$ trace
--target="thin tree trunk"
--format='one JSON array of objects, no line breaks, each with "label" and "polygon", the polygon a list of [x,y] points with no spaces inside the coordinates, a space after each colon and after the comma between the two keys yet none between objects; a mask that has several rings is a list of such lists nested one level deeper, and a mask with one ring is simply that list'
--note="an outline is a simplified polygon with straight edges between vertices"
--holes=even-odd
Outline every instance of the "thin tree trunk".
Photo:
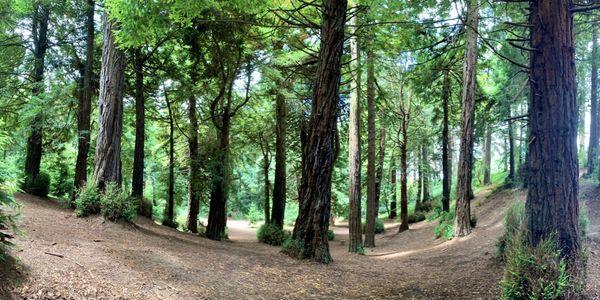
[{"label": "thin tree trunk", "polygon": [[287,122],[287,112],[285,95],[281,92],[277,92],[276,99],[276,136],[275,169],[275,174],[273,190],[273,194],[271,218],[271,222],[281,228],[283,228],[286,202],[286,132]]},{"label": "thin tree trunk", "polygon": [[403,125],[403,141],[400,147],[401,161],[401,187],[400,196],[401,200],[400,210],[401,224],[399,228],[399,232],[405,231],[409,229],[408,216],[408,197],[407,174],[408,170],[407,165],[407,143],[406,126]]},{"label": "thin tree trunk", "polygon": [[165,210],[165,214],[163,222],[163,225],[174,228],[177,226],[174,222],[174,188],[175,180],[174,171],[175,167],[174,150],[174,118],[172,109],[171,104],[168,98],[166,90],[165,91],[165,100],[167,105],[169,121],[169,170],[168,191],[168,195],[167,206]]},{"label": "thin tree trunk", "polygon": [[578,126],[578,107],[576,97],[575,62],[573,24],[573,17],[570,11],[572,4],[571,0],[551,1],[538,1],[530,1],[531,48],[537,50],[530,53],[530,86],[529,125],[530,131],[528,164],[529,184],[526,206],[527,226],[533,245],[555,234],[563,257],[567,258],[568,267],[572,271],[576,271],[581,248],[579,225],[577,134]]},{"label": "thin tree trunk", "polygon": [[269,178],[270,160],[270,154],[269,145],[266,139],[261,136],[261,148],[263,155],[263,168],[264,190],[264,216],[265,224],[271,224],[270,215],[271,211],[270,204],[270,195],[271,183]]},{"label": "thin tree trunk", "polygon": [[199,126],[196,108],[196,99],[195,95],[190,95],[188,99],[188,116],[190,123],[188,137],[189,159],[189,181],[188,185],[189,201],[189,207],[187,227],[191,232],[196,233],[198,232],[198,217],[200,205],[200,197],[201,191],[200,184],[200,165],[198,137]]},{"label": "thin tree trunk", "polygon": [[429,210],[431,205],[430,201],[429,182],[429,178],[430,174],[429,171],[430,167],[428,161],[429,163],[429,154],[428,149],[425,143],[422,147],[422,172],[422,192],[423,196],[422,201],[422,209]]},{"label": "thin tree trunk", "polygon": [[598,157],[598,151],[600,140],[600,119],[598,105],[598,60],[600,59],[598,53],[598,48],[597,25],[594,26],[592,26],[592,41],[591,74],[591,112],[590,110],[591,120],[588,154],[587,169],[588,167],[587,174],[593,174],[596,169],[596,165]]},{"label": "thin tree trunk", "polygon": [[391,197],[392,199],[390,203],[390,213],[389,218],[394,220],[397,216],[397,194],[396,190],[397,182],[397,172],[395,164],[395,160],[392,161],[393,165],[391,172],[391,184],[392,188]]},{"label": "thin tree trunk", "polygon": [[513,124],[512,120],[508,120],[508,132],[509,164],[509,173],[507,179],[509,183],[513,182],[515,178],[515,165],[514,144],[514,135]]},{"label": "thin tree trunk", "polygon": [[[39,96],[44,90],[44,84],[43,80],[45,68],[45,57],[48,46],[48,37],[47,37],[50,12],[49,8],[44,5],[36,5],[32,21],[32,35],[34,42],[34,47],[33,51],[34,59],[34,67],[32,95],[35,97]],[[39,175],[42,156],[43,118],[42,113],[38,113],[33,119],[31,126],[31,132],[28,141],[27,151],[25,165],[25,174],[27,178],[26,184],[32,184]],[[30,186],[25,186],[25,191],[29,191]]]},{"label": "thin tree trunk", "polygon": [[102,191],[109,181],[121,185],[121,158],[120,160],[123,116],[123,92],[124,80],[125,58],[124,52],[117,47],[113,30],[116,27],[105,12],[103,18],[105,23],[103,49],[100,79],[99,110],[98,135],[96,148],[94,178],[96,184]]},{"label": "thin tree trunk", "polygon": [[309,129],[304,152],[300,190],[300,209],[292,237],[303,245],[303,258],[313,259],[319,262],[328,263],[332,261],[329,251],[327,235],[331,203],[331,182],[334,159],[335,135],[338,111],[339,91],[341,76],[341,63],[343,52],[344,34],[347,4],[347,0],[324,0],[322,9],[321,40],[316,80],[315,80]]},{"label": "thin tree trunk", "polygon": [[147,217],[151,217],[152,213],[151,207],[148,207],[143,198],[144,178],[144,160],[145,138],[145,109],[144,86],[144,73],[143,66],[144,60],[140,47],[134,51],[135,96],[135,105],[136,119],[134,156],[132,180],[132,196],[137,199],[139,214]]},{"label": "thin tree trunk", "polygon": [[[350,39],[351,46],[352,66],[356,73],[351,80],[351,90],[349,124],[349,214],[348,219],[349,225],[349,252],[358,252],[362,245],[361,204],[361,151],[360,118],[361,78],[360,51],[356,35]],[[350,20],[352,25],[356,25],[356,16]]]},{"label": "thin tree trunk", "polygon": [[376,189],[376,147],[375,143],[376,136],[375,117],[376,113],[375,104],[374,66],[374,60],[372,48],[370,44],[367,49],[367,111],[368,115],[367,130],[368,139],[367,152],[368,159],[367,170],[367,206],[366,217],[365,236],[364,247],[375,247],[375,223],[377,218],[378,212]]},{"label": "thin tree trunk", "polygon": [[477,29],[479,21],[479,0],[470,0],[468,3],[467,34],[464,68],[462,103],[462,125],[459,161],[456,209],[456,216],[454,228],[456,236],[465,236],[471,233],[470,214],[470,205],[472,193],[471,183],[472,179],[473,151],[473,131],[475,104],[476,81],[477,69],[478,48],[477,43]]},{"label": "thin tree trunk", "polygon": [[386,135],[387,135],[386,131],[385,126],[381,126],[380,130],[379,141],[379,150],[378,165],[376,173],[376,203],[377,203],[376,207],[379,208],[382,181],[383,177],[383,170],[385,161],[386,139]]},{"label": "thin tree trunk", "polygon": [[416,170],[417,188],[417,192],[414,211],[415,212],[421,211],[422,188],[422,154],[421,149],[418,149],[417,153]]},{"label": "thin tree trunk", "polygon": [[491,183],[491,164],[492,132],[492,128],[491,124],[488,124],[486,130],[485,146],[484,163],[485,167],[484,174],[484,185],[490,185]]},{"label": "thin tree trunk", "polygon": [[444,74],[442,96],[443,115],[442,140],[442,169],[443,175],[442,184],[443,188],[442,193],[442,205],[443,211],[447,212],[451,209],[449,208],[451,188],[451,180],[452,174],[451,167],[452,163],[450,146],[449,127],[449,114],[450,84],[449,70],[445,70]]},{"label": "thin tree trunk", "polygon": [[87,0],[86,15],[86,57],[82,85],[82,90],[79,99],[77,115],[78,141],[78,149],[75,170],[75,178],[74,183],[76,188],[80,188],[85,185],[87,178],[87,161],[89,153],[90,143],[91,118],[92,85],[94,50],[94,41],[95,31],[94,24],[95,0]]}]

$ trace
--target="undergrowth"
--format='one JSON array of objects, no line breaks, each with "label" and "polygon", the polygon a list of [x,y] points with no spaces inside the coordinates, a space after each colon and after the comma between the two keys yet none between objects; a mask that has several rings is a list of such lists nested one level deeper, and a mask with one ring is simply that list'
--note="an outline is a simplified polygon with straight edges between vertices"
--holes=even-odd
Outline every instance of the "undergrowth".
[{"label": "undergrowth", "polygon": [[277,225],[273,224],[264,224],[257,230],[257,237],[258,241],[267,244],[275,246],[283,245],[282,244],[290,234],[289,232],[285,231]]}]

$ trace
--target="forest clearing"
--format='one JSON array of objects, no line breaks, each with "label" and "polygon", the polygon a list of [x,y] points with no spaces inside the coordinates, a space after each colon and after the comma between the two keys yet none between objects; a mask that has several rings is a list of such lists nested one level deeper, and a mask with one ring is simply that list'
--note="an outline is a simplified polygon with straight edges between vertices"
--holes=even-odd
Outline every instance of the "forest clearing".
[{"label": "forest clearing", "polygon": [[57,0],[0,0],[0,299],[426,299],[600,299],[600,83],[600,0],[591,0]]}]

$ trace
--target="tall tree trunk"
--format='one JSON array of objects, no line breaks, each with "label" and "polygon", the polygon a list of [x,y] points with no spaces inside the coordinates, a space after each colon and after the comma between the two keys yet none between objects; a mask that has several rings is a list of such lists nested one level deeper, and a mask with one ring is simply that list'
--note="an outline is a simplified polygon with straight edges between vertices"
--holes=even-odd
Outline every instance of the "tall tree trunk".
[{"label": "tall tree trunk", "polygon": [[[356,72],[351,81],[351,90],[349,124],[349,214],[348,219],[349,225],[349,252],[358,252],[362,245],[361,204],[361,149],[360,120],[361,78],[360,51],[356,35],[350,38],[351,48],[352,67]],[[356,15],[350,21],[352,25],[356,26]]]},{"label": "tall tree trunk", "polygon": [[591,74],[591,112],[590,110],[591,120],[589,142],[587,168],[587,174],[593,174],[597,166],[595,165],[598,158],[598,151],[600,140],[600,119],[598,105],[598,60],[600,59],[598,53],[598,48],[597,25],[592,27],[592,41]]},{"label": "tall tree trunk", "polygon": [[422,157],[422,153],[420,149],[418,149],[417,153],[416,169],[417,191],[414,211],[416,212],[421,211],[422,188],[422,164],[423,166]]},{"label": "tall tree trunk", "polygon": [[[509,119],[508,124],[508,132],[509,164],[509,173],[507,179],[509,183],[513,182],[515,178],[515,165],[514,144],[514,138],[513,121]],[[509,108],[510,110],[510,105]]]},{"label": "tall tree trunk", "polygon": [[208,224],[206,231],[206,235],[209,239],[220,240],[226,237],[225,233],[227,219],[226,210],[226,203],[228,195],[229,169],[229,144],[231,119],[230,110],[230,99],[227,106],[224,110],[221,117],[221,122],[219,130],[219,146],[217,156],[217,162],[214,168],[213,174]]},{"label": "tall tree trunk", "polygon": [[189,201],[189,207],[187,227],[190,232],[197,233],[198,231],[198,217],[200,205],[200,196],[201,192],[200,183],[200,163],[198,137],[199,126],[196,108],[196,99],[195,95],[190,95],[188,99],[188,116],[190,124],[188,136],[189,160],[189,181],[188,185]]},{"label": "tall tree trunk", "polygon": [[167,205],[164,216],[163,225],[170,227],[176,228],[177,226],[174,221],[174,188],[175,180],[174,171],[175,167],[174,150],[174,118],[171,103],[168,98],[166,90],[165,91],[165,100],[167,105],[169,121],[169,169],[168,192],[168,196]]},{"label": "tall tree trunk", "polygon": [[473,131],[475,103],[477,65],[478,52],[477,39],[477,31],[479,20],[479,0],[469,0],[468,4],[467,33],[463,80],[462,107],[462,125],[459,161],[456,208],[455,231],[455,235],[460,237],[468,235],[471,231],[470,218],[470,205],[472,193],[471,180],[472,182],[473,148]]},{"label": "tall tree trunk", "polygon": [[275,174],[273,190],[273,194],[271,218],[271,222],[281,228],[283,228],[286,202],[286,132],[287,122],[287,111],[285,95],[281,92],[277,92],[276,99],[276,127]]},{"label": "tall tree trunk", "polygon": [[[48,25],[50,13],[50,9],[44,5],[36,5],[32,21],[32,35],[34,43],[33,56],[34,54],[34,68],[32,94],[35,98],[44,92],[44,84],[43,80],[45,68],[45,57],[48,46]],[[32,184],[36,179],[40,171],[42,155],[43,119],[43,113],[38,113],[33,119],[31,126],[31,132],[28,141],[27,151],[25,165],[25,174],[27,178],[26,185]],[[25,186],[25,190],[28,191],[32,186]]]},{"label": "tall tree trunk", "polygon": [[396,190],[397,182],[397,172],[395,164],[395,160],[392,160],[393,166],[391,169],[391,184],[392,188],[391,197],[392,198],[390,204],[390,213],[389,218],[394,220],[397,216],[397,194]]},{"label": "tall tree trunk", "polygon": [[95,158],[95,162],[94,179],[97,186],[103,190],[106,184],[110,181],[121,185],[121,158],[120,160],[123,116],[123,96],[125,56],[122,50],[117,47],[112,29],[116,27],[105,12],[103,18],[105,22],[102,60],[100,78],[99,111],[98,133]]},{"label": "tall tree trunk", "polygon": [[422,209],[429,210],[431,205],[430,201],[429,182],[429,178],[430,174],[429,170],[430,168],[429,163],[429,154],[428,149],[425,143],[422,147],[422,185],[422,192],[423,196],[422,201]]},{"label": "tall tree trunk", "polygon": [[143,66],[144,60],[140,47],[134,51],[135,96],[134,94],[136,119],[134,155],[132,181],[132,196],[137,199],[138,207],[138,214],[148,217],[151,217],[152,213],[152,208],[147,205],[143,198],[144,178],[144,161],[145,139],[145,109],[144,86],[144,73]]},{"label": "tall tree trunk", "polygon": [[82,90],[79,99],[77,115],[78,141],[78,149],[75,170],[75,178],[74,183],[76,188],[80,188],[85,185],[87,178],[87,162],[90,145],[91,117],[92,85],[94,50],[94,41],[95,31],[94,24],[95,0],[87,0],[86,15],[86,58],[82,83]]},{"label": "tall tree trunk", "polygon": [[529,125],[530,131],[528,164],[529,186],[526,207],[526,222],[531,241],[535,245],[555,234],[563,256],[567,258],[568,267],[572,270],[577,267],[581,246],[579,231],[578,176],[577,134],[578,126],[578,109],[576,94],[573,17],[570,11],[572,4],[571,0],[543,1],[530,1],[531,48],[537,49],[530,54],[530,86]]},{"label": "tall tree trunk", "polygon": [[376,203],[377,203],[376,207],[379,208],[382,181],[383,177],[383,170],[385,161],[386,139],[386,135],[387,135],[385,126],[381,126],[380,130],[379,141],[379,151],[378,164],[376,172]]},{"label": "tall tree trunk", "polygon": [[267,140],[261,137],[261,148],[263,155],[263,168],[264,190],[264,216],[265,224],[271,224],[270,215],[271,211],[270,204],[270,195],[271,183],[269,178],[270,162],[270,152],[269,145]]},{"label": "tall tree trunk", "polygon": [[367,206],[366,217],[365,236],[364,247],[375,247],[375,224],[378,213],[377,197],[376,192],[376,147],[375,143],[376,138],[375,115],[376,115],[375,100],[374,67],[374,56],[371,44],[367,45],[367,110],[368,115],[367,130],[368,139],[367,150],[368,161],[367,170]]},{"label": "tall tree trunk", "polygon": [[407,137],[406,126],[403,125],[403,141],[400,146],[401,162],[401,185],[400,196],[401,200],[400,210],[401,224],[399,228],[399,232],[405,231],[409,229],[408,216],[408,197],[407,174],[408,170],[407,165]]},{"label": "tall tree trunk", "polygon": [[442,134],[442,170],[443,174],[442,183],[442,205],[443,211],[448,212],[449,210],[451,187],[451,179],[452,175],[451,166],[452,163],[451,156],[449,130],[449,114],[450,86],[449,70],[445,70],[444,74],[442,96],[443,115]]},{"label": "tall tree trunk", "polygon": [[300,191],[300,208],[293,234],[293,238],[301,243],[304,249],[303,258],[313,259],[319,262],[328,263],[332,261],[328,245],[327,232],[329,224],[331,202],[331,181],[334,158],[335,135],[338,109],[339,91],[341,76],[341,63],[343,52],[344,34],[347,4],[347,0],[324,0],[322,9],[321,40],[316,79],[315,81],[310,122],[304,153]]},{"label": "tall tree trunk", "polygon": [[491,183],[491,164],[492,132],[492,128],[491,124],[488,124],[486,129],[485,146],[484,163],[485,167],[484,174],[484,185],[490,185]]}]

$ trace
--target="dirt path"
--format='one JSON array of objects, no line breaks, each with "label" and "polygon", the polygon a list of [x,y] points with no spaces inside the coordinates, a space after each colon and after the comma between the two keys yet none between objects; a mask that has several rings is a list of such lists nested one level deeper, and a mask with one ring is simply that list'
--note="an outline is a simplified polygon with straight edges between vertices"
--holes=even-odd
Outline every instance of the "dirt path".
[{"label": "dirt path", "polygon": [[[230,242],[216,242],[160,226],[146,219],[137,220],[136,226],[105,222],[99,217],[81,219],[74,217],[73,213],[57,204],[27,195],[18,195],[17,199],[23,204],[21,227],[26,234],[16,241],[19,246],[13,253],[20,260],[11,267],[12,279],[20,284],[12,293],[12,298],[54,299],[58,298],[77,299],[85,298],[102,299],[190,299],[209,298],[229,299],[252,298],[265,299],[332,298],[366,298],[389,299],[405,298],[430,299],[450,298],[471,299],[488,299],[497,297],[503,267],[496,262],[494,242],[502,231],[503,208],[510,201],[524,198],[523,191],[504,191],[491,197],[479,196],[473,204],[473,209],[478,218],[478,226],[469,237],[446,242],[433,236],[434,223],[414,223],[410,231],[396,235],[397,224],[389,224],[386,233],[377,237],[377,248],[368,251],[366,256],[347,254],[347,229],[336,226],[337,239],[330,244],[334,262],[327,266],[305,261],[297,261],[279,253],[278,248],[256,243],[253,238],[253,232],[245,227],[245,223],[230,223]],[[600,216],[596,214],[592,217],[597,233]],[[62,259],[47,253],[63,255]],[[598,263],[596,254],[591,263]],[[600,206],[600,200],[596,199],[594,205]]]}]

